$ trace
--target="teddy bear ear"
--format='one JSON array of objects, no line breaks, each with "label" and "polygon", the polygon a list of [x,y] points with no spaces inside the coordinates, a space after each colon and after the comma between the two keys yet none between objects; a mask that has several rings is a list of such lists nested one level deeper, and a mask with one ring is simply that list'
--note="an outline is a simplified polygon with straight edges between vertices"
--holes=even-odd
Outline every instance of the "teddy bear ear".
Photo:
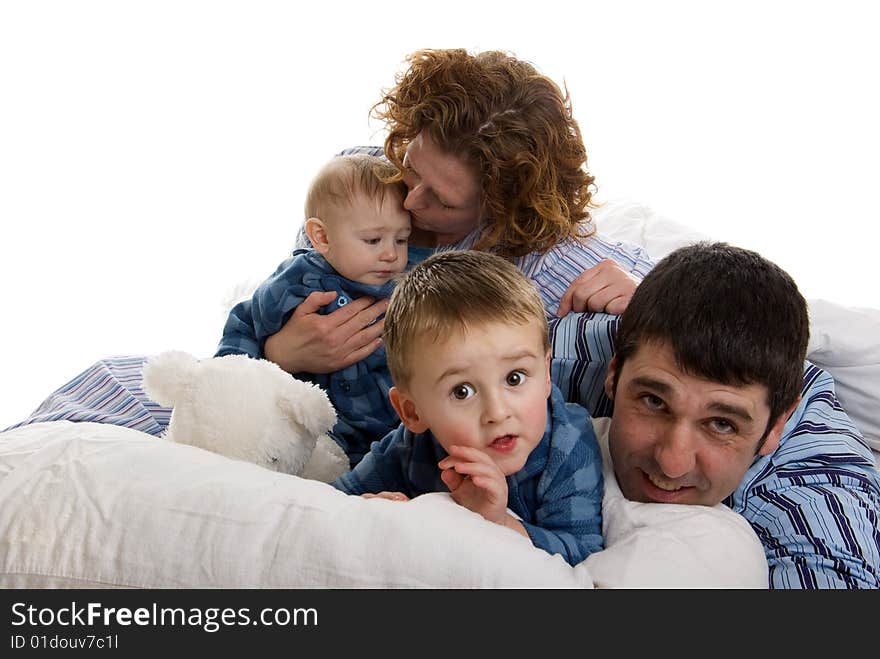
[{"label": "teddy bear ear", "polygon": [[335,410],[328,397],[322,389],[316,385],[304,382],[293,378],[289,378],[285,387],[279,394],[278,404],[284,413],[290,418],[305,428],[308,432],[317,436],[328,432],[335,424],[337,419]]},{"label": "teddy bear ear", "polygon": [[180,351],[167,351],[150,358],[142,369],[142,381],[144,389],[150,399],[166,407],[174,407],[175,403],[181,399],[183,392],[189,385],[192,380],[195,369],[200,361],[188,353]]}]

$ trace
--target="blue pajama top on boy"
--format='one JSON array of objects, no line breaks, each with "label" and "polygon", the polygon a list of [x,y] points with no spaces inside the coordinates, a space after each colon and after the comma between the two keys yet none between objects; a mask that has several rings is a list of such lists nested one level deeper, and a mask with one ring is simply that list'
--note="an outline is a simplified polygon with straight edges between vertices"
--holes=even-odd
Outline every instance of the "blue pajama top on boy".
[{"label": "blue pajama top on boy", "polygon": [[[300,303],[313,291],[335,291],[338,295],[334,301],[322,309],[321,313],[329,313],[362,296],[370,296],[377,299],[389,297],[395,285],[392,280],[381,286],[355,282],[340,276],[319,253],[309,250],[294,250],[293,255],[280,264],[273,275],[258,287],[251,298],[236,305],[230,312],[215,357],[231,354],[246,354],[253,358],[263,358],[265,340],[280,330]],[[399,419],[390,402],[388,394],[392,383],[383,346],[364,359],[344,369],[327,374],[296,373],[296,377],[317,384],[326,392],[337,413],[338,420],[331,433],[349,457],[351,466],[356,465],[372,443],[398,426]]]},{"label": "blue pajama top on boy", "polygon": [[[532,452],[521,470],[507,477],[508,493],[508,508],[518,515],[534,545],[552,554],[559,554],[573,566],[603,547],[601,507],[604,488],[601,455],[589,416],[584,408],[579,405],[565,402],[559,389],[553,386],[548,403],[548,418],[544,436]],[[449,492],[440,477],[441,471],[437,465],[448,454],[430,432],[415,434],[402,425],[379,442],[375,442],[358,466],[333,482],[333,486],[349,494],[378,493],[384,491],[400,491],[411,498],[430,492]]]}]

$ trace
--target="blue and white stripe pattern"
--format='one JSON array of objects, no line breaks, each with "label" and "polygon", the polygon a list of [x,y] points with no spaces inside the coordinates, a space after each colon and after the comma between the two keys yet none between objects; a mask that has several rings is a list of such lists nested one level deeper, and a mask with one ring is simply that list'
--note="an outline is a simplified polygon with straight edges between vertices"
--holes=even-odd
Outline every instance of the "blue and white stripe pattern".
[{"label": "blue and white stripe pattern", "polygon": [[[540,443],[529,456],[522,470],[507,477],[508,491],[508,507],[518,515],[534,545],[552,554],[559,554],[573,566],[603,547],[601,508],[603,492],[602,462],[595,434],[586,412],[581,406],[565,402],[559,389],[553,386],[548,406],[547,429]],[[448,455],[430,432],[415,434],[401,426],[373,446],[357,467],[332,483],[338,489],[349,494],[377,493],[383,491],[399,491],[412,498],[430,492],[448,492],[436,464]]]},{"label": "blue and white stripe pattern", "polygon": [[610,417],[613,409],[613,403],[606,395],[604,385],[609,363],[613,355],[614,341],[620,317],[601,313],[570,314],[561,319],[553,318],[549,323],[551,348],[552,352],[551,375],[554,383],[561,389],[566,400],[578,402],[589,410],[593,418]]},{"label": "blue and white stripe pattern", "polygon": [[[568,239],[556,245],[544,254],[534,253],[511,259],[514,264],[535,284],[549,319],[554,318],[563,295],[575,278],[588,269],[598,265],[601,260],[610,259],[616,262],[625,270],[641,279],[650,271],[654,263],[642,247],[624,242],[607,240],[598,233],[582,240]],[[477,242],[479,232],[475,231],[459,242],[442,249],[471,249]]]},{"label": "blue and white stripe pattern", "polygon": [[802,400],[785,427],[779,448],[773,454],[758,459],[750,468],[740,486],[725,503],[748,520],[764,545],[769,565],[771,586],[777,588],[880,588],[880,481],[872,453],[834,395],[833,380],[828,373],[808,363],[805,370]]},{"label": "blue and white stripe pattern", "polygon": [[26,420],[7,429],[27,424],[63,420],[78,422],[94,422],[123,426],[158,436],[166,430],[171,416],[171,409],[162,407],[148,398],[142,387],[142,369],[147,357],[143,356],[124,356],[101,359],[52,393]]}]

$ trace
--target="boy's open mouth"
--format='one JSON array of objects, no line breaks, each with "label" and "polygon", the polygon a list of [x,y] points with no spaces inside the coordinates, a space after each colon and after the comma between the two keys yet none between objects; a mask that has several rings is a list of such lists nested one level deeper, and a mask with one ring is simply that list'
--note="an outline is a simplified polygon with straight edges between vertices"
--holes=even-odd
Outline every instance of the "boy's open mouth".
[{"label": "boy's open mouth", "polygon": [[497,438],[489,445],[492,449],[503,452],[510,452],[514,447],[518,436],[508,434]]}]

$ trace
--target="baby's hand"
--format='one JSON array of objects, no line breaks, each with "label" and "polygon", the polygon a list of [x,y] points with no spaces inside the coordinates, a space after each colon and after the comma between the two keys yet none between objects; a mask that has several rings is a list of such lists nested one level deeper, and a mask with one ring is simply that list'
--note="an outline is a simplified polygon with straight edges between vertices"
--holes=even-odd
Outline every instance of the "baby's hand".
[{"label": "baby's hand", "polygon": [[409,497],[400,492],[392,492],[384,491],[376,494],[372,493],[365,493],[361,495],[364,499],[379,498],[394,501],[408,501]]},{"label": "baby's hand", "polygon": [[479,449],[455,445],[450,447],[449,455],[437,464],[442,471],[441,478],[450,490],[453,499],[459,504],[495,523],[503,524],[506,516],[508,489],[505,475],[490,457]]}]

